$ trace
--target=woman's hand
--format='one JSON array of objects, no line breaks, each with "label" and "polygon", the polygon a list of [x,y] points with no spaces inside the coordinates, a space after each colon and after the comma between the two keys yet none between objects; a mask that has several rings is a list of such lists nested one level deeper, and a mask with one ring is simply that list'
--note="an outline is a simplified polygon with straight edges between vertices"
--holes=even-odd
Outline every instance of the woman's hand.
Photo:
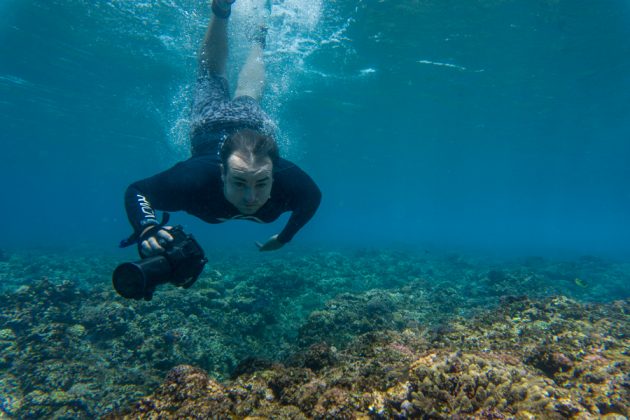
[{"label": "woman's hand", "polygon": [[271,251],[279,249],[285,245],[279,241],[277,240],[278,235],[273,235],[272,237],[268,239],[266,243],[263,244],[259,242],[255,242],[258,247],[260,251]]},{"label": "woman's hand", "polygon": [[[144,257],[147,257],[157,255],[162,253],[166,250],[162,247],[172,241],[173,237],[167,231],[173,228],[170,226],[164,226],[156,231],[149,237],[141,242],[140,245],[141,252]],[[143,234],[149,230],[153,226],[146,228],[143,232]]]}]

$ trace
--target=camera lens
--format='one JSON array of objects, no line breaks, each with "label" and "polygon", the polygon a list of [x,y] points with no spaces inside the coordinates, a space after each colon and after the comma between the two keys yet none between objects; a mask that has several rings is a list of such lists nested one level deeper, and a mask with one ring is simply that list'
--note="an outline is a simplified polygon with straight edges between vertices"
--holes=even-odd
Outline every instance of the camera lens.
[{"label": "camera lens", "polygon": [[161,256],[155,256],[135,262],[130,262],[121,264],[114,270],[113,277],[113,285],[117,292],[122,296],[128,299],[142,299],[151,300],[153,292],[158,285],[168,282],[172,276],[172,270],[171,265],[165,257]]},{"label": "camera lens", "polygon": [[137,263],[123,263],[116,268],[113,274],[113,284],[116,291],[122,296],[128,299],[143,299],[146,285],[145,278],[142,268]]}]

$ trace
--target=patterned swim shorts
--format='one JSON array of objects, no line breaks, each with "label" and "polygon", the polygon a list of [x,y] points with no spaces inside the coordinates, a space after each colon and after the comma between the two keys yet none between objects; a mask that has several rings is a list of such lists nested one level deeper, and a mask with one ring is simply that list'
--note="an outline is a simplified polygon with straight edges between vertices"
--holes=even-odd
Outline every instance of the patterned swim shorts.
[{"label": "patterned swim shorts", "polygon": [[200,76],[197,80],[192,111],[191,146],[193,156],[211,153],[217,154],[220,146],[227,136],[240,129],[247,128],[255,130],[265,134],[273,136],[275,131],[274,123],[262,109],[256,100],[248,96],[241,96],[230,100],[228,83],[226,78],[218,75]]}]

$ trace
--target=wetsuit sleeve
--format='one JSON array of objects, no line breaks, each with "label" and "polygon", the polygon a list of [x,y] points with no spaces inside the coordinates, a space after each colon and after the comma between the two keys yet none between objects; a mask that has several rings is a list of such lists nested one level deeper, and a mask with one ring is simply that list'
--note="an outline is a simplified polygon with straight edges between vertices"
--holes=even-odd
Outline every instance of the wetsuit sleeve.
[{"label": "wetsuit sleeve", "polygon": [[282,243],[288,243],[294,236],[313,216],[319,207],[321,200],[321,192],[313,180],[303,171],[296,166],[282,175],[289,188],[287,190],[292,209],[292,213],[285,227],[278,236],[277,240]]},{"label": "wetsuit sleeve", "polygon": [[172,211],[186,210],[190,205],[189,200],[194,196],[199,183],[203,181],[203,174],[199,174],[199,166],[187,162],[182,162],[167,170],[151,177],[135,182],[128,187],[125,193],[125,205],[128,218],[135,232],[140,232],[148,226],[159,224],[156,212],[157,210]]},{"label": "wetsuit sleeve", "polygon": [[147,197],[148,193],[143,191],[141,187],[138,184],[143,181],[138,182],[130,185],[125,192],[125,205],[128,218],[131,225],[136,233],[139,233],[148,226],[159,224],[155,212],[153,205]]}]

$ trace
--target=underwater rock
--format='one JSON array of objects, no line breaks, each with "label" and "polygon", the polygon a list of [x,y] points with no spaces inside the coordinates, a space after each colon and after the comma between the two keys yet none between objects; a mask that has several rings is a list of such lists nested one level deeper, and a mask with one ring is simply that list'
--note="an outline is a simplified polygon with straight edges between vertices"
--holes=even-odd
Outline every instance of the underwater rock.
[{"label": "underwater rock", "polygon": [[11,328],[5,328],[0,331],[0,369],[8,367],[12,362],[18,349],[17,347],[16,336],[14,332]]},{"label": "underwater rock", "polygon": [[386,329],[394,329],[402,326],[413,319],[410,317],[405,319],[395,316],[395,311],[398,303],[395,296],[386,291],[370,291],[361,295],[345,293],[332,300],[328,301],[325,309],[312,312],[307,320],[300,329],[299,334],[300,345],[305,348],[313,344],[325,342],[337,347],[343,347],[356,336],[371,331]]},{"label": "underwater rock", "polygon": [[0,399],[0,417],[3,417],[2,414],[3,413],[10,417],[17,417],[19,414],[23,404],[23,396],[20,387],[20,382],[14,375],[6,373],[0,373],[0,396],[3,396]]},{"label": "underwater rock", "polygon": [[[182,365],[174,368],[169,372],[164,383],[153,396],[143,398],[132,408],[133,418],[148,418],[157,413],[164,417],[193,418],[215,418],[225,416],[234,404],[228,399],[223,387],[214,381],[201,369],[186,365]],[[103,418],[129,418],[124,414],[120,416],[107,416]]]},{"label": "underwater rock", "polygon": [[343,369],[344,381],[339,383],[342,372],[329,368],[316,377],[304,371],[279,367],[243,377],[231,384],[221,385],[209,379],[205,373],[194,368],[185,366],[175,368],[167,377],[165,383],[151,396],[144,398],[127,411],[110,418],[182,418],[194,413],[198,416],[225,416],[280,417],[288,410],[302,418],[354,418],[362,416],[375,416],[381,418],[404,418],[413,417],[448,418],[454,415],[487,416],[492,413],[494,418],[533,416],[545,418],[585,415],[589,412],[565,390],[520,364],[507,363],[490,355],[477,355],[468,353],[431,352],[406,365],[405,378],[387,387],[374,387],[375,378],[365,374],[357,375],[363,362],[359,361],[353,370]]},{"label": "underwater rock", "polygon": [[[534,415],[541,417],[628,415],[628,319],[630,312],[627,299],[603,305],[578,303],[574,298],[609,299],[613,292],[627,297],[627,266],[604,262],[576,261],[571,264],[542,261],[539,266],[485,264],[458,256],[453,262],[436,256],[375,251],[353,255],[329,252],[285,254],[281,257],[217,258],[214,272],[202,276],[188,291],[162,285],[151,302],[124,301],[111,290],[111,269],[117,262],[102,259],[12,254],[10,261],[0,264],[4,292],[0,294],[0,417],[96,418],[128,406],[129,402],[146,400],[142,416],[155,416],[151,403],[160,407],[165,417],[195,415],[195,405],[206,396],[216,399],[201,408],[240,417],[252,416],[289,418],[370,416],[375,417],[470,416],[500,418]],[[586,288],[564,280],[553,283],[541,271],[558,272],[566,270],[585,278]],[[154,392],[170,370],[181,364],[196,367],[176,373],[159,396]],[[495,373],[514,381],[509,389],[492,382]],[[489,271],[500,271],[507,280],[494,284],[487,280]],[[485,380],[489,385],[471,394],[470,387]],[[201,386],[212,389],[209,394],[193,390]],[[182,389],[173,397],[168,392],[172,387]],[[47,276],[39,281],[29,275]]]},{"label": "underwater rock", "polygon": [[288,358],[286,363],[292,366],[296,366],[310,369],[314,371],[318,371],[326,367],[334,366],[338,362],[337,355],[337,350],[336,348],[325,343],[318,343],[312,345],[305,350],[298,353]]},{"label": "underwater rock", "polygon": [[238,363],[232,374],[231,380],[243,375],[253,373],[257,371],[268,369],[272,367],[274,363],[272,361],[255,357],[248,357]]},{"label": "underwater rock", "polygon": [[[323,344],[313,345],[287,360],[294,365],[268,364],[221,384],[202,385],[210,380],[200,372],[202,380],[192,378],[173,386],[170,373],[163,386],[142,403],[118,416],[127,418],[178,417],[195,411],[192,407],[200,405],[199,412],[208,412],[208,401],[212,401],[214,413],[224,416],[281,417],[289,411],[294,418],[453,418],[584,418],[630,414],[630,366],[628,320],[630,302],[617,302],[610,305],[586,306],[565,298],[555,297],[543,301],[519,300],[505,302],[503,306],[470,319],[460,319],[444,334],[429,341],[425,331],[411,330],[366,333],[358,337],[342,352]],[[541,329],[527,319],[545,322],[545,327]],[[184,395],[180,389],[196,389]],[[166,412],[158,407],[169,407]]]},{"label": "underwater rock", "polygon": [[533,351],[531,355],[526,358],[525,362],[534,366],[544,372],[548,376],[553,378],[556,373],[567,371],[573,367],[573,361],[566,355],[547,346],[541,346]]}]

